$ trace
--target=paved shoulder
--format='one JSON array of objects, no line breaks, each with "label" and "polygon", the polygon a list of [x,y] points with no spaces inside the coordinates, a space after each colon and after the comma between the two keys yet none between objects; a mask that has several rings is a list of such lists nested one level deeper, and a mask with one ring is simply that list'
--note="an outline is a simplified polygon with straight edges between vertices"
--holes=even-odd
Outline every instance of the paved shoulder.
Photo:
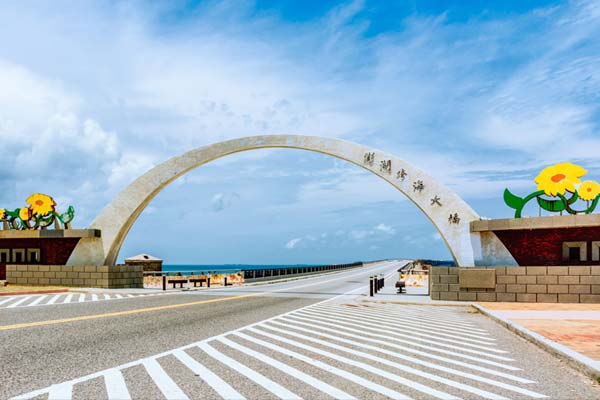
[{"label": "paved shoulder", "polygon": [[[397,399],[424,398],[454,399],[463,398],[507,399],[524,398],[538,399],[568,394],[575,384],[579,398],[598,398],[600,391],[590,385],[586,386],[582,377],[569,369],[562,369],[552,382],[541,381],[536,369],[542,366],[528,363],[525,357],[546,357],[535,349],[523,351],[518,338],[494,325],[483,316],[469,313],[467,307],[442,307],[346,302],[338,299],[318,303],[185,346],[18,396],[23,399],[43,396],[50,398],[158,398],[177,399],[196,398],[255,399],[272,398],[393,398]],[[544,358],[545,368],[556,368],[560,364],[551,358]]]}]

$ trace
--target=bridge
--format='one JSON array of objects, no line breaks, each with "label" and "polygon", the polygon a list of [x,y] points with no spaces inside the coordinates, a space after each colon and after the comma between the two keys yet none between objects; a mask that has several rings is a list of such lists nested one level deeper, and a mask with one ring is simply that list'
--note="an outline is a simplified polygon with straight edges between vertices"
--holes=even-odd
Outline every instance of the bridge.
[{"label": "bridge", "polygon": [[130,184],[106,206],[90,225],[91,229],[101,230],[101,237],[82,238],[68,260],[67,265],[114,265],[123,243],[136,220],[157,194],[173,181],[190,171],[212,161],[235,153],[266,148],[290,148],[322,153],[358,165],[379,177],[400,191],[428,218],[439,233],[458,266],[474,266],[481,253],[480,232],[471,232],[470,223],[480,219],[479,215],[456,193],[422,170],[400,158],[388,153],[359,144],[339,139],[298,135],[262,135],[234,139],[201,147],[165,161],[150,170]]}]

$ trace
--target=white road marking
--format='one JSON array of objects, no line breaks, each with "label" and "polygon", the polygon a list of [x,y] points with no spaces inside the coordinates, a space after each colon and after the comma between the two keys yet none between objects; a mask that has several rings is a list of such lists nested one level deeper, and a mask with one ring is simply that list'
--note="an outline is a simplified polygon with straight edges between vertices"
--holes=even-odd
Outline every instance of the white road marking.
[{"label": "white road marking", "polygon": [[403,325],[408,325],[413,322],[412,326],[416,324],[419,328],[425,328],[430,331],[435,332],[453,332],[463,337],[473,338],[486,343],[496,341],[483,331],[470,328],[461,328],[453,327],[454,323],[449,323],[442,321],[431,322],[424,319],[427,314],[417,317],[408,316],[403,310],[392,313],[387,313],[379,311],[367,310],[351,310],[347,307],[324,306],[315,309],[335,312],[356,314],[369,316],[370,319],[373,316],[392,322],[396,322]]},{"label": "white road marking", "polygon": [[143,360],[142,364],[154,382],[167,400],[188,400],[188,397],[171,378],[164,370],[156,360],[152,358]]},{"label": "white road marking", "polygon": [[288,399],[301,400],[301,397],[283,387],[277,383],[267,378],[261,374],[251,369],[231,358],[221,353],[206,343],[202,343],[197,346],[209,355],[235,371],[245,376],[249,379],[253,381],[272,393],[279,398],[284,399]]},{"label": "white road marking", "polygon": [[[421,310],[417,309],[422,306],[407,305],[403,305],[401,310],[403,314],[409,314],[413,316],[434,322],[442,322],[452,324],[477,331],[483,331],[482,329],[478,328],[472,324],[463,320],[458,316],[450,316],[447,312],[434,310],[429,310],[425,313]],[[372,302],[367,303],[369,304],[359,308],[363,310],[369,310],[375,312],[380,311],[387,312],[386,305]]]},{"label": "white road marking", "polygon": [[[366,331],[384,332],[396,336],[404,337],[410,340],[426,343],[436,346],[450,348],[456,350],[462,351],[494,358],[505,361],[513,361],[512,359],[505,357],[487,353],[482,351],[464,347],[459,341],[458,345],[453,345],[444,343],[440,340],[435,340],[435,337],[431,339],[424,339],[415,334],[411,334],[409,329],[402,330],[394,328],[384,328],[386,329],[373,328],[372,324],[358,323],[359,319],[340,317],[326,316],[319,313],[315,313],[303,310],[295,314],[307,316],[314,319],[329,321],[334,321],[342,325],[349,325],[353,327],[359,326]],[[494,352],[507,353],[504,351],[498,350]]]},{"label": "white road marking", "polygon": [[[236,332],[235,335],[259,345],[264,348],[270,349],[300,360],[334,374],[387,396],[395,399],[400,398],[409,398],[405,395],[399,393],[388,388],[365,379],[346,370],[339,369],[331,365],[280,346],[240,332]],[[457,399],[452,395],[433,389],[407,379],[387,372],[371,366],[329,353],[332,357],[330,358],[348,365],[358,367],[370,372],[384,377],[441,399]],[[248,328],[249,331],[259,334],[264,333],[254,328]],[[314,353],[325,355],[324,352],[314,351]],[[304,348],[301,344],[295,347]]]},{"label": "white road marking", "polygon": [[1,300],[0,301],[0,305],[7,303],[13,300],[14,298],[15,300],[15,296],[9,296],[11,297],[7,297]]},{"label": "white road marking", "polygon": [[63,294],[58,294],[54,296],[46,303],[47,305],[54,304],[57,302],[57,301],[62,295]]},{"label": "white road marking", "polygon": [[[304,318],[294,314],[281,318],[286,319],[290,319],[297,324],[297,320],[306,321],[314,324],[318,324],[319,329],[323,329],[321,325],[330,326],[336,328],[339,333],[346,334],[343,331],[353,332],[372,337],[377,337],[385,339],[389,343],[394,342],[403,343],[410,346],[421,348],[427,350],[462,358],[477,362],[484,363],[509,370],[517,371],[522,369],[515,367],[488,360],[484,358],[472,356],[456,352],[450,350],[440,349],[434,346],[430,346],[417,343],[413,340],[407,340],[387,335],[374,333],[365,331],[365,329],[356,329],[349,327],[339,325],[341,324],[336,323],[321,321],[314,318]],[[388,332],[384,330],[378,330],[376,331]],[[511,359],[506,360],[511,361]]]},{"label": "white road marking", "polygon": [[349,394],[315,378],[299,370],[270,357],[234,342],[224,337],[220,337],[216,339],[232,348],[257,359],[273,367],[286,374],[304,382],[305,383],[330,396],[339,399],[350,399],[355,400],[355,398]]},{"label": "white road marking", "polygon": [[182,350],[177,350],[173,352],[174,356],[179,359],[182,363],[196,374],[222,397],[225,399],[233,399],[231,400],[245,399],[245,397],[238,392],[232,387],[211,371],[200,363],[195,360]]},{"label": "white road marking", "polygon": [[[391,353],[385,350],[385,347],[392,347],[401,351],[411,353],[425,357],[479,371],[502,377],[522,383],[535,383],[533,381],[521,378],[514,375],[504,373],[477,365],[435,355],[421,351],[393,344],[385,341],[367,338],[362,336],[338,331],[301,322],[292,321],[288,319],[282,318],[283,323],[277,321],[270,321],[269,324],[273,324],[294,329],[339,341],[370,349],[400,358],[406,359],[415,363],[428,366],[430,363],[411,357],[405,358],[397,353]],[[383,347],[377,347],[341,338],[339,335],[342,335],[364,341],[380,345]],[[294,324],[310,326],[321,331],[299,327]],[[324,330],[336,333],[336,335],[331,335],[320,332]]]},{"label": "white road marking", "polygon": [[[537,398],[545,398],[546,396],[505,383],[447,367],[395,353],[394,352],[391,356],[426,367],[473,380],[502,388],[511,391]],[[268,329],[308,341],[314,342],[326,347],[329,347],[349,353],[355,356],[357,355],[366,358],[398,368],[396,363],[381,359],[380,357],[370,355],[370,354],[344,347],[309,336],[298,334],[285,329],[281,329],[269,326],[260,328],[264,329]],[[334,337],[335,340],[355,346],[360,348],[372,350],[389,355],[389,353],[374,346],[363,344],[349,340]],[[422,371],[411,368],[413,374],[425,376]],[[537,382],[527,380],[521,383],[535,383]],[[410,372],[406,367],[402,366],[400,369]],[[324,334],[317,333],[319,336]]]},{"label": "white road marking", "polygon": [[[112,298],[110,294],[92,294],[86,297],[85,293],[76,294],[74,293],[60,293],[52,296],[48,302],[43,302],[49,298],[48,294],[38,295],[29,295],[27,299],[23,301],[19,301],[9,305],[11,301],[24,299],[26,296],[11,296],[5,299],[0,296],[0,306],[6,304],[5,306],[0,308],[29,307],[39,306],[60,305],[98,301],[127,299],[151,296],[166,295],[181,294],[181,292],[171,292],[169,293],[157,293],[133,295],[134,294],[114,294]],[[29,303],[26,302],[30,299],[35,299]],[[62,295],[67,297],[61,299]]]},{"label": "white road marking", "polygon": [[62,384],[56,385],[51,386],[48,397],[48,400],[70,400],[72,397],[72,392],[73,386],[67,382]]},{"label": "white road marking", "polygon": [[390,323],[387,319],[358,313],[354,314],[348,314],[347,312],[333,311],[325,311],[320,308],[313,312],[325,315],[335,316],[342,319],[346,316],[346,319],[356,320],[373,323],[379,326],[385,327],[393,331],[407,332],[416,337],[422,337],[453,344],[461,345],[501,354],[506,353],[506,351],[500,350],[487,346],[492,346],[496,344],[479,340],[471,339],[461,336],[459,337],[455,334],[445,334],[433,329],[422,329],[416,324],[404,324]]},{"label": "white road marking", "polygon": [[109,400],[132,400],[127,387],[126,383],[120,370],[116,369],[109,369],[104,374],[105,385],[108,397]]},{"label": "white road marking", "polygon": [[29,307],[34,306],[38,304],[43,300],[49,296],[46,295],[42,295],[40,296],[32,302],[26,305]]},{"label": "white road marking", "polygon": [[[366,353],[316,339],[310,339],[310,341],[351,354],[353,357],[352,359],[296,341],[277,335],[272,334],[255,328],[249,328],[250,331],[293,346],[327,357],[381,376],[432,396],[442,399],[455,398],[449,394],[416,382],[412,379],[402,378],[397,375],[356,360],[356,356],[363,357],[382,364],[390,366],[405,372],[466,391],[483,397],[489,399],[508,400],[506,397],[482,390],[476,388],[469,385],[454,381],[410,367],[400,364]],[[268,342],[260,341],[265,346],[269,346]]]},{"label": "white road marking", "polygon": [[12,308],[16,307],[21,304],[32,298],[34,296],[26,296],[22,298],[8,306],[5,308]]}]

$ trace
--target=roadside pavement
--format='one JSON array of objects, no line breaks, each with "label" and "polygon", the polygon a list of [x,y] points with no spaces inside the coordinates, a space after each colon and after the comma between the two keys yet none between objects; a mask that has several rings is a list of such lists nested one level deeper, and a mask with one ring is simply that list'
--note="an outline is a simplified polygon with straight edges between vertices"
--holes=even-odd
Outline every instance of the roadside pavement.
[{"label": "roadside pavement", "polygon": [[600,379],[600,304],[562,304],[540,303],[476,303],[475,307],[492,318],[501,323],[514,332],[523,336],[568,362],[581,371],[596,379]]}]

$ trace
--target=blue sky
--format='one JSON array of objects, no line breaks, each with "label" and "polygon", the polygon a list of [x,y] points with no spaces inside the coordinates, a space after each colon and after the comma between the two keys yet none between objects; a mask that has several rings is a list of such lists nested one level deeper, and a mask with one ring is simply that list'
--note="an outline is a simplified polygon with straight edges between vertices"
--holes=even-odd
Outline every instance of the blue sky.
[{"label": "blue sky", "polygon": [[[0,201],[5,208],[20,207],[29,193],[39,191],[53,195],[64,209],[70,203],[77,208],[76,226],[86,227],[105,204],[133,179],[162,161],[196,147],[239,136],[274,133],[292,133],[344,138],[388,151],[424,169],[462,195],[483,217],[511,217],[501,198],[504,187],[523,195],[535,190],[533,179],[543,166],[568,160],[587,167],[591,179],[600,179],[600,1],[395,1],[233,1],[126,2],[82,1],[34,2],[0,3],[0,134],[4,151],[0,161]],[[408,201],[386,183],[355,166],[321,155],[291,150],[267,150],[234,155],[199,168],[167,188],[140,217],[124,245],[121,257],[147,251],[172,263],[323,263],[394,257],[450,258],[430,222]]]}]

